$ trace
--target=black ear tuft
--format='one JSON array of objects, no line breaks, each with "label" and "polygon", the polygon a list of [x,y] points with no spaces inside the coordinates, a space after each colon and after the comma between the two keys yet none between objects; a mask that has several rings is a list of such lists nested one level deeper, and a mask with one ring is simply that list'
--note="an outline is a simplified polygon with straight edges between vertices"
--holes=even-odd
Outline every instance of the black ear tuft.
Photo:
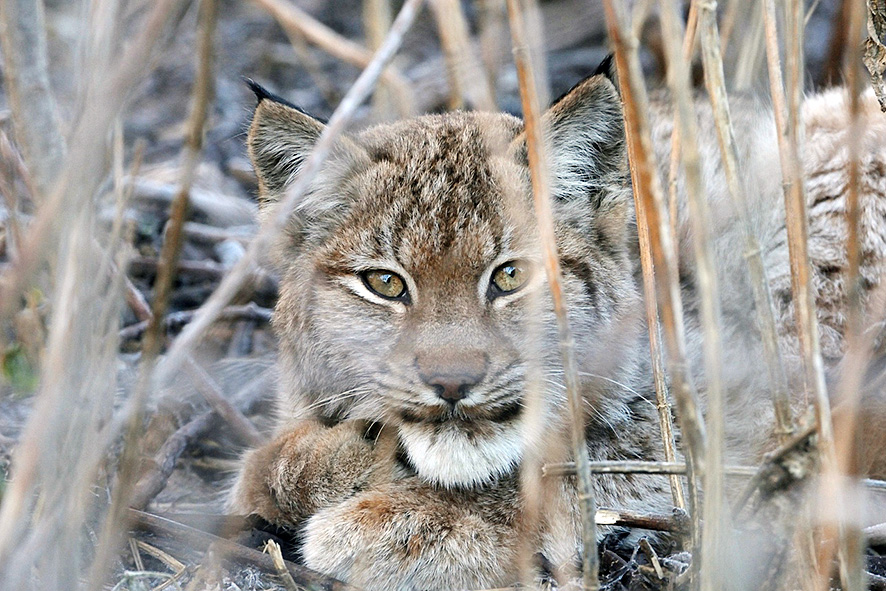
[{"label": "black ear tuft", "polygon": [[264,100],[268,100],[272,102],[278,103],[297,110],[303,113],[308,114],[302,109],[283,98],[269,91],[254,80],[245,76],[243,79],[250,89],[255,94],[258,105]]},{"label": "black ear tuft", "polygon": [[602,75],[609,79],[618,90],[617,73],[615,67],[614,54],[610,53],[602,60],[593,73],[593,76]]}]

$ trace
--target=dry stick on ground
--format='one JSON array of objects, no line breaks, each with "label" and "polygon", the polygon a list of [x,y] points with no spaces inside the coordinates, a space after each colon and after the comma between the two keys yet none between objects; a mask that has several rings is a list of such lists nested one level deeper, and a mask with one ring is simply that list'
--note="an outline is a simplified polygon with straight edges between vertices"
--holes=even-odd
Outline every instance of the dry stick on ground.
[{"label": "dry stick on ground", "polygon": [[[270,322],[273,313],[270,309],[257,306],[254,302],[239,306],[228,306],[219,314],[219,319],[228,320],[246,320],[265,323]],[[164,320],[165,326],[167,330],[174,327],[178,327],[186,324],[192,320],[195,314],[196,310],[184,310],[167,314]],[[121,329],[119,336],[121,341],[138,339],[143,335],[149,323],[146,319]]]},{"label": "dry stick on ground", "polygon": [[406,0],[385,41],[371,62],[348,92],[324,129],[314,148],[274,213],[251,242],[245,254],[233,268],[208,300],[197,312],[193,321],[177,338],[157,372],[158,382],[163,383],[170,378],[191,353],[200,338],[251,275],[258,259],[268,248],[287,224],[298,202],[313,181],[336,141],[358,108],[372,92],[385,66],[393,57],[424,0]]},{"label": "dry stick on ground", "polygon": [[[101,161],[106,133],[122,106],[128,90],[151,69],[144,67],[161,33],[167,26],[174,8],[179,6],[181,0],[158,0],[142,24],[139,34],[127,47],[107,78],[99,82],[101,88],[94,93],[103,97],[102,101],[87,104],[74,130],[72,144],[78,146],[78,150],[68,153],[58,184],[41,206],[21,250],[21,255],[0,278],[0,321],[17,308],[18,299],[51,244],[55,244],[56,221],[67,211],[79,211],[100,182],[93,163]],[[28,492],[36,476],[47,428],[47,420],[59,406],[58,397],[63,390],[45,390],[39,395],[15,455],[16,479],[6,488],[0,512],[0,558],[5,553],[18,530],[17,523],[29,504]]]},{"label": "dry stick on ground", "polygon": [[[309,41],[335,57],[353,65],[367,69],[373,59],[373,53],[356,43],[330,29],[294,5],[283,0],[254,0],[254,2],[270,13],[284,29],[291,30],[304,37]],[[411,116],[414,111],[414,100],[407,80],[393,66],[389,66],[381,72],[382,81],[393,89],[397,107],[402,117]]]},{"label": "dry stick on ground", "polygon": [[583,589],[587,591],[599,589],[595,522],[594,515],[596,511],[593,484],[587,465],[589,461],[585,438],[583,400],[579,387],[574,347],[574,338],[568,323],[567,311],[562,292],[562,274],[559,260],[551,205],[550,174],[538,92],[526,30],[525,16],[518,0],[508,0],[507,5],[524,118],[524,126],[533,197],[546,273],[557,322],[559,342],[565,386],[571,412],[572,450],[577,467],[578,497],[581,519]]},{"label": "dry stick on ground", "polygon": [[[194,548],[208,548],[211,544],[222,553],[227,561],[236,563],[253,565],[269,573],[277,572],[271,557],[256,550],[156,515],[130,509],[129,515],[133,523],[141,529],[153,532],[159,536],[153,543],[162,546],[166,539],[172,539],[179,543],[183,542]],[[356,591],[356,589],[339,581],[327,577],[299,565],[286,561],[285,566],[295,582],[309,591]]]},{"label": "dry stick on ground", "polygon": [[35,183],[41,201],[50,193],[64,161],[65,146],[60,127],[56,105],[49,83],[47,52],[43,3],[39,0],[3,0],[0,4],[0,37],[4,62],[4,85],[10,104],[17,142],[21,145],[25,161]]},{"label": "dry stick on ground", "polygon": [[624,106],[626,134],[638,224],[642,221],[648,230],[656,274],[656,290],[668,354],[668,367],[685,443],[684,449],[691,472],[688,483],[694,539],[698,539],[699,516],[697,509],[697,477],[701,476],[700,464],[703,460],[705,434],[695,390],[688,372],[681,297],[674,255],[675,247],[666,218],[666,212],[661,184],[658,175],[647,116],[649,109],[645,86],[636,48],[636,38],[624,38],[622,22],[612,0],[603,0],[609,34],[614,49]]},{"label": "dry stick on ground", "polygon": [[132,509],[144,509],[153,498],[163,490],[169,477],[172,473],[178,459],[192,441],[205,434],[216,424],[218,418],[214,412],[207,411],[190,420],[171,435],[156,454],[154,461],[156,468],[143,475],[135,485],[129,504]]},{"label": "dry stick on ground", "polygon": [[209,374],[197,363],[192,358],[185,362],[185,368],[195,387],[204,397],[218,415],[222,417],[232,429],[235,436],[242,442],[251,447],[258,447],[267,441],[247,418],[228,400],[220,394],[221,388]]},{"label": "dry stick on ground", "polygon": [[759,328],[771,386],[776,420],[776,433],[782,442],[791,436],[793,428],[787,381],[778,342],[772,299],[759,243],[755,237],[747,200],[739,179],[738,156],[730,113],[717,31],[716,12],[716,3],[705,0],[694,0],[693,7],[700,6],[700,17],[699,25],[706,86],[713,111],[714,122],[720,147],[722,163],[729,193],[738,214],[745,241],[745,254],[748,264]]},{"label": "dry stick on ground", "polygon": [[[613,460],[611,461],[595,461],[589,462],[589,470],[594,474],[646,474],[669,475],[687,475],[687,465],[682,462],[667,462],[624,460]],[[575,462],[570,462],[544,464],[542,468],[543,476],[563,476],[575,474]],[[724,466],[724,472],[731,476],[754,476],[757,472],[758,468],[747,466]]]},{"label": "dry stick on ground", "polygon": [[482,71],[474,53],[474,46],[471,41],[466,20],[460,0],[431,0],[430,6],[435,16],[450,82],[450,94],[449,109],[464,108],[466,98],[471,99],[472,107],[479,110],[493,112],[496,108],[493,91]]},{"label": "dry stick on ground", "polygon": [[91,570],[90,579],[96,587],[104,576],[105,568],[116,548],[121,522],[133,491],[135,475],[138,468],[139,442],[143,427],[144,405],[151,387],[151,376],[155,360],[162,347],[162,327],[183,240],[182,229],[188,208],[188,196],[202,149],[203,134],[214,83],[212,75],[213,43],[217,19],[217,0],[201,0],[200,5],[197,65],[190,116],[186,128],[184,152],[181,165],[179,192],[171,207],[170,218],[160,256],[149,325],[146,332],[139,374],[129,404],[130,415],[124,438],[124,445],[110,507],[99,541],[97,554]]}]

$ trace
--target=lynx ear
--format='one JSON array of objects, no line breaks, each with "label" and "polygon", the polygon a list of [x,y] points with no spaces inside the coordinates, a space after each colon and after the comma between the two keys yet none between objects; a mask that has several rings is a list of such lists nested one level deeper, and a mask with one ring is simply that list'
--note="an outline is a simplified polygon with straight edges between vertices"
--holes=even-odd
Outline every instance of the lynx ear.
[{"label": "lynx ear", "polygon": [[249,130],[247,142],[248,153],[259,181],[260,197],[263,205],[278,200],[289,182],[298,171],[324,129],[324,124],[286,101],[270,93],[252,80],[246,81],[256,95],[258,101]]},{"label": "lynx ear", "polygon": [[614,183],[621,183],[626,172],[626,149],[621,101],[618,93],[609,76],[609,60],[600,65],[607,69],[583,80],[554,102],[542,118],[548,142],[554,195],[559,200],[590,199],[595,206],[605,197]]}]

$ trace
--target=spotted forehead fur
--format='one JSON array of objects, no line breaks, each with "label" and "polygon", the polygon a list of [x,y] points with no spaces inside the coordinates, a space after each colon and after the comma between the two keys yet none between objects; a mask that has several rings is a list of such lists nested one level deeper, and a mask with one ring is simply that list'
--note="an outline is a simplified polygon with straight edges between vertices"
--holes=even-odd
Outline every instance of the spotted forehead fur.
[{"label": "spotted forehead fur", "polygon": [[357,138],[367,153],[370,164],[355,174],[353,182],[359,189],[348,216],[325,250],[331,254],[354,255],[355,251],[367,258],[391,259],[421,275],[421,270],[433,268],[438,273],[448,260],[460,262],[457,272],[464,272],[464,261],[470,261],[479,270],[511,245],[521,218],[517,211],[527,209],[525,187],[512,185],[520,182],[520,173],[508,153],[508,147],[520,128],[520,121],[510,116],[470,113],[453,113],[423,117],[409,122],[371,129]]}]

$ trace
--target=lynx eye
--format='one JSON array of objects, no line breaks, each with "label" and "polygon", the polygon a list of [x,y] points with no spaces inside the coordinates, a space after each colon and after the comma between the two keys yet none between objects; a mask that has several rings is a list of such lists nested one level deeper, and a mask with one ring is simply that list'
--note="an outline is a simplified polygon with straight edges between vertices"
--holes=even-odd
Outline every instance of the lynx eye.
[{"label": "lynx eye", "polygon": [[530,276],[530,268],[526,261],[510,261],[505,263],[494,270],[491,277],[491,286],[492,296],[504,295],[516,291],[525,285]]},{"label": "lynx eye", "polygon": [[404,298],[406,294],[406,288],[405,281],[398,275],[392,272],[384,270],[370,270],[362,273],[361,277],[365,285],[374,293],[384,298],[395,300]]}]

